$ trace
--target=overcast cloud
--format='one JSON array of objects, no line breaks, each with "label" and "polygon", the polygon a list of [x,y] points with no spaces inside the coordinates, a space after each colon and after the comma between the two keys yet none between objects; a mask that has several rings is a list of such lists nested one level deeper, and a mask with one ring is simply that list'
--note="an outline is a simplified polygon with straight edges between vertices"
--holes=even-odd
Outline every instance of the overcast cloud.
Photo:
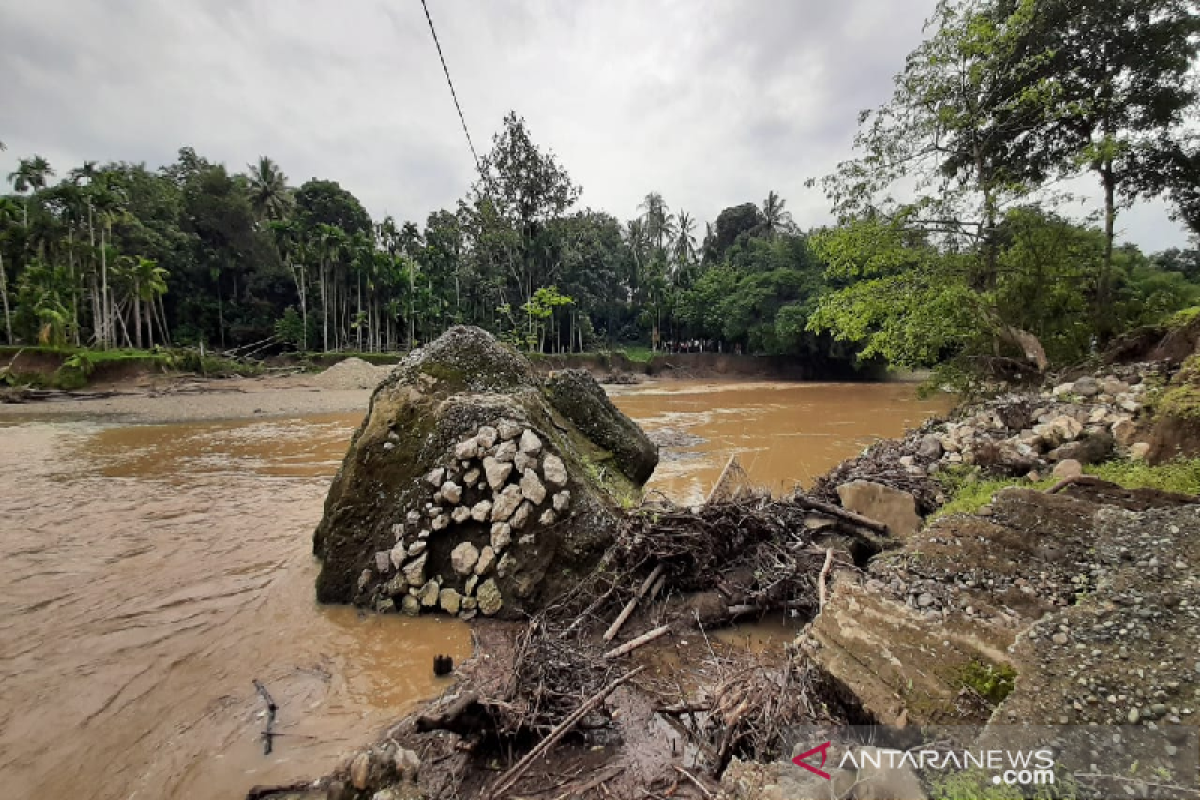
[{"label": "overcast cloud", "polygon": [[[922,23],[936,0],[730,0],[518,2],[514,0],[428,0],[476,148],[484,152],[508,109],[524,116],[538,145],[553,149],[584,190],[583,204],[629,219],[648,190],[660,190],[671,208],[711,221],[723,207],[779,192],[804,227],[827,222],[827,204],[819,191],[802,185],[849,155],[858,110],[887,100],[892,76],[921,36]],[[62,173],[86,159],[169,163],[182,145],[238,171],[262,153],[276,159],[295,186],[312,176],[337,180],[361,199],[372,214],[422,221],[431,210],[454,206],[472,181],[473,164],[452,105],[419,0],[37,0],[4,3],[0,11],[0,139],[10,147],[0,158],[5,175],[21,157],[38,152]],[[1119,221],[1125,236],[1152,251],[1187,243],[1160,203],[1137,206]]]}]

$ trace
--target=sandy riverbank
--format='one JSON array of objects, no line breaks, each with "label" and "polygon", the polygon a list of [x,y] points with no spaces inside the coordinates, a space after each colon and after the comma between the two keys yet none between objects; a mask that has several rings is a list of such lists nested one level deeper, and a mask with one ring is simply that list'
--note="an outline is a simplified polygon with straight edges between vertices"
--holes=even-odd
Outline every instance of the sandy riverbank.
[{"label": "sandy riverbank", "polygon": [[297,375],[284,377],[201,380],[190,378],[159,379],[146,385],[124,385],[113,387],[96,387],[95,391],[109,390],[115,394],[92,399],[76,399],[0,404],[0,419],[103,419],[131,423],[160,423],[280,417],[314,414],[366,412],[372,389],[346,385],[322,386],[319,381],[320,375]]}]

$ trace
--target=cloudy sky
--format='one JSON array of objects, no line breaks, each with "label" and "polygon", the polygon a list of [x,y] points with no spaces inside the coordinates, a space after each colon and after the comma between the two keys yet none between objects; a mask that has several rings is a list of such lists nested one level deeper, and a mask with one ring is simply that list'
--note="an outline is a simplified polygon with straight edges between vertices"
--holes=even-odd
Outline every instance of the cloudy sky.
[{"label": "cloudy sky", "polygon": [[[802,226],[826,222],[827,205],[820,192],[802,185],[848,155],[858,110],[887,100],[893,75],[916,42],[935,0],[556,0],[428,0],[476,148],[484,150],[510,108],[525,117],[536,142],[555,151],[584,191],[583,203],[628,219],[648,190],[661,191],[670,207],[710,221],[724,207],[779,191]],[[62,173],[86,159],[167,163],[184,144],[239,171],[260,154],[272,156],[296,185],[313,176],[337,180],[357,195],[374,215],[421,220],[434,208],[452,207],[471,183],[473,167],[418,0],[34,0],[0,5],[0,139],[10,147],[0,158],[5,175],[23,155],[41,153]],[[1161,204],[1144,204],[1123,215],[1122,235],[1153,251],[1187,242]]]}]

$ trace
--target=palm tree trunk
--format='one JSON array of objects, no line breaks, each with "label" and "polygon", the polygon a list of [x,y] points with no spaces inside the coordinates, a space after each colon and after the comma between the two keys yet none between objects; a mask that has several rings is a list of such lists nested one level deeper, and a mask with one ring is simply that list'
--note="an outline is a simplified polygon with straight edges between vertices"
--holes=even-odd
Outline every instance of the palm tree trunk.
[{"label": "palm tree trunk", "polygon": [[6,343],[13,344],[13,340],[9,305],[7,291],[7,282],[2,252],[0,254],[0,302],[2,302],[5,322],[6,338]]},{"label": "palm tree trunk", "polygon": [[111,323],[111,312],[108,293],[106,248],[106,225],[101,230],[101,244],[100,248],[101,262],[101,310],[102,318],[100,326],[101,334],[101,347],[107,347],[109,343],[109,327]]},{"label": "palm tree trunk", "polygon": [[320,274],[321,285],[320,285],[322,309],[323,341],[323,346],[324,352],[329,352],[328,308],[326,282],[326,269],[325,260],[321,259]]},{"label": "palm tree trunk", "polygon": [[302,264],[299,269],[300,301],[303,327],[302,336],[302,351],[307,353],[307,303],[306,268]]},{"label": "palm tree trunk", "polygon": [[362,278],[360,273],[357,284],[357,316],[355,321],[356,325],[356,335],[357,347],[360,352],[363,350],[362,343],[362,314],[363,310],[362,299]]},{"label": "palm tree trunk", "polygon": [[157,299],[158,307],[158,315],[160,330],[162,336],[163,342],[169,346],[171,343],[165,310],[162,298],[160,294]]},{"label": "palm tree trunk", "polygon": [[142,328],[141,311],[140,288],[138,279],[135,278],[134,282],[133,293],[131,297],[131,301],[133,306],[133,321],[135,333],[135,347],[142,350]]}]

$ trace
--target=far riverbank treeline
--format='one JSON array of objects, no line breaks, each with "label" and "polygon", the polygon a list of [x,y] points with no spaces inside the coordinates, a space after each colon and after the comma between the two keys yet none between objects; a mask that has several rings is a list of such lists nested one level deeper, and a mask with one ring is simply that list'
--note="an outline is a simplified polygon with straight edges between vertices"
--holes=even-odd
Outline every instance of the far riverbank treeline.
[{"label": "far riverbank treeline", "polygon": [[[175,162],[158,168],[121,162],[53,166],[40,156],[24,157],[9,178],[15,194],[0,198],[0,293],[4,342],[110,348],[197,344],[224,349],[263,343],[277,350],[395,352],[429,341],[456,322],[478,325],[527,350],[552,353],[604,350],[633,345],[801,356],[816,363],[867,360],[910,369],[949,364],[968,371],[1008,357],[1045,366],[1079,361],[1125,330],[1159,321],[1200,298],[1200,252],[1172,250],[1151,255],[1117,239],[1119,211],[1138,199],[1164,196],[1194,231],[1200,228],[1200,150],[1185,124],[1198,105],[1192,70],[1200,25],[1183,0],[956,0],[939,4],[924,42],[909,56],[888,104],[863,115],[854,157],[821,181],[838,222],[817,231],[796,228],[779,193],[731,206],[705,225],[651,191],[631,220],[580,206],[581,189],[553,153],[537,145],[523,119],[511,112],[481,159],[479,179],[455,208],[436,210],[420,220],[372,219],[356,196],[335,181],[315,178],[297,186],[265,155],[238,173],[185,147]],[[1094,179],[1102,197],[1090,222],[1067,219],[1050,190],[1079,175]]]}]

